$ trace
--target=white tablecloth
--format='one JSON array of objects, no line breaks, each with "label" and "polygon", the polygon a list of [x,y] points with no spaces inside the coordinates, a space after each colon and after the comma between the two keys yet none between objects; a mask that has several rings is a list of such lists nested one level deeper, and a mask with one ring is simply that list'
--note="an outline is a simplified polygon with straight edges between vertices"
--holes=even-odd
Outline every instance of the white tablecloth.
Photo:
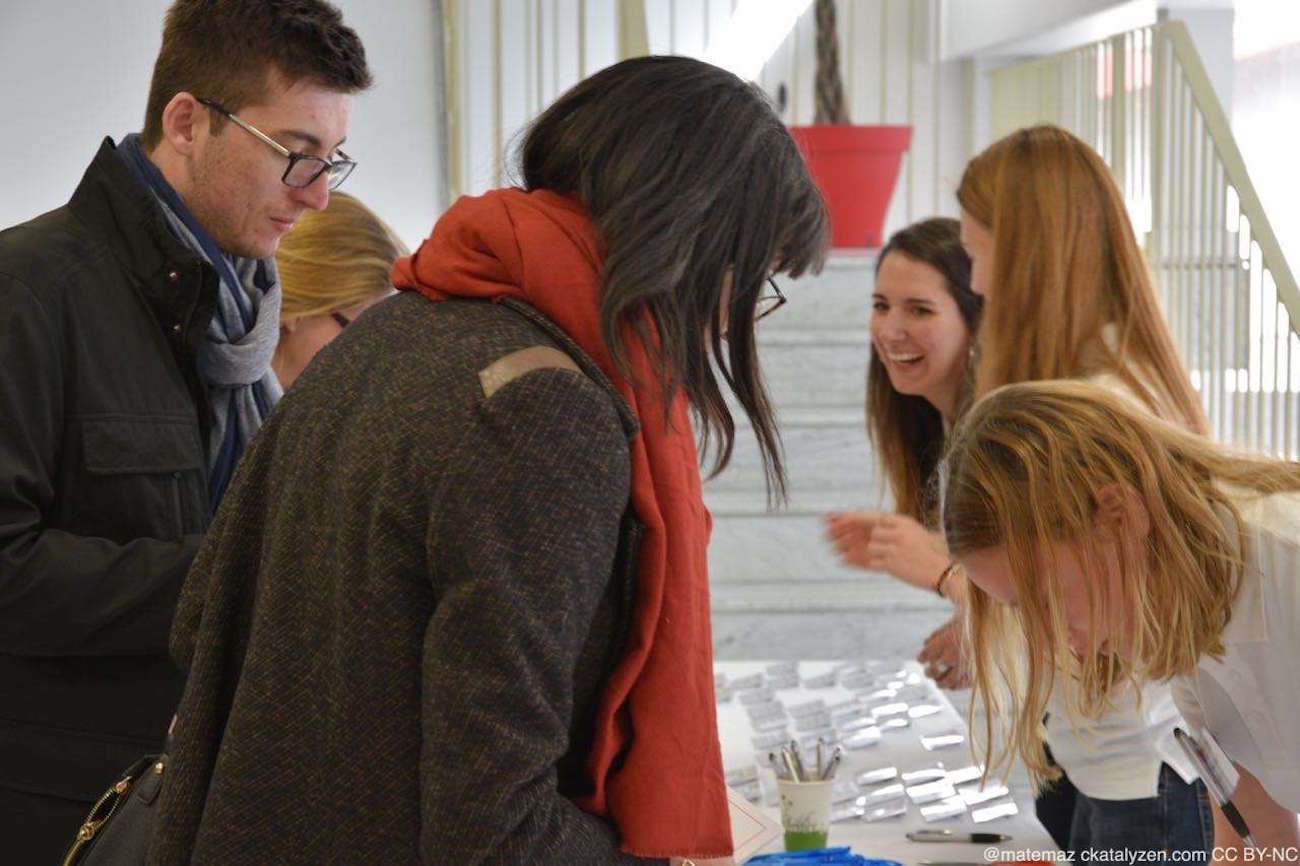
[{"label": "white tablecloth", "polygon": [[[907,814],[873,823],[855,820],[831,824],[828,846],[851,846],[855,853],[868,857],[895,860],[906,865],[923,861],[984,863],[987,845],[963,843],[920,843],[909,841],[905,834],[911,830],[948,828],[956,833],[987,832],[1008,834],[1014,838],[994,846],[1006,852],[1052,852],[1058,849],[1034,816],[1033,803],[1022,796],[1014,798],[1019,806],[1018,815],[975,824],[969,814],[927,823],[916,805],[909,801]],[[921,737],[966,730],[965,723],[939,688],[927,678],[923,683],[924,698],[914,698],[908,703],[938,705],[940,713],[912,720],[908,728],[883,731],[879,744],[859,751],[845,750],[837,779],[852,779],[864,771],[892,765],[901,773],[941,764],[950,771],[979,762],[971,753],[970,743],[930,752],[921,745]],[[756,764],[753,731],[746,709],[736,696],[718,705],[718,718],[725,770],[730,771]],[[820,698],[831,704],[853,697],[853,693],[838,685],[822,689],[790,688],[777,690],[776,696],[787,708]],[[762,671],[775,662],[717,662],[714,669],[731,680]],[[830,671],[838,663],[826,661],[806,661],[798,664],[801,678]],[[912,661],[892,663],[876,668],[882,672],[905,670],[923,676],[921,666]],[[764,791],[775,790],[775,775],[765,760],[760,766]],[[762,853],[784,850],[780,837]],[[772,804],[764,810],[779,822],[779,809]],[[794,737],[802,737],[791,720],[790,728]]]}]

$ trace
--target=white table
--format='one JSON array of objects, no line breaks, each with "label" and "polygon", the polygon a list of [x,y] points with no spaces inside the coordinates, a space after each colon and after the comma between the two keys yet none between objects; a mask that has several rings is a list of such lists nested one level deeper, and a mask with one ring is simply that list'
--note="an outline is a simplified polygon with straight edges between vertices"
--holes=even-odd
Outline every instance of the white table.
[{"label": "white table", "polygon": [[[918,843],[907,840],[907,831],[946,828],[956,833],[987,832],[1009,834],[1013,839],[993,846],[1007,852],[1052,852],[1059,850],[1034,816],[1033,803],[1011,791],[1020,813],[976,825],[969,814],[927,823],[909,800],[907,814],[871,823],[855,820],[831,824],[828,846],[851,846],[855,854],[915,865],[921,861],[985,863],[987,845],[963,843]],[[883,731],[879,744],[859,751],[845,750],[837,778],[852,779],[864,771],[888,765],[896,766],[900,773],[935,766],[939,761],[950,771],[979,762],[971,753],[971,743],[929,752],[921,745],[921,737],[966,730],[966,725],[942,691],[930,679],[923,680],[924,698],[912,699],[911,704],[925,703],[940,706],[940,713],[912,720],[908,728]],[[756,764],[749,714],[737,695],[717,707],[724,766],[729,771]],[[775,697],[787,707],[821,698],[829,705],[853,697],[851,690],[838,686],[813,690],[799,687],[778,690]],[[714,671],[727,676],[728,681],[763,671],[775,662],[716,662]],[[801,678],[831,671],[837,663],[828,661],[799,662]],[[882,672],[904,669],[925,678],[919,663],[907,662],[876,663]],[[775,775],[765,760],[759,767],[764,792],[775,790]],[[761,853],[784,850],[780,837]],[[779,807],[767,804],[764,810],[779,822]]]}]

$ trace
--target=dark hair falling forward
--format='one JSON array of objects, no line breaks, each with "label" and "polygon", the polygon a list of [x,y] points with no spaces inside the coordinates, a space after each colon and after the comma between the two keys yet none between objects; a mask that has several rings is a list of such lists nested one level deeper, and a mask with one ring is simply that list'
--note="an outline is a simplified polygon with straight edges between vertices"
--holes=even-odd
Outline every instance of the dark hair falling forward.
[{"label": "dark hair falling forward", "polygon": [[[520,169],[524,187],[576,195],[591,215],[606,247],[603,278],[602,334],[617,365],[631,377],[621,326],[629,322],[650,356],[666,397],[683,388],[699,422],[702,455],[715,448],[712,476],[726,468],[734,448],[735,424],[712,369],[710,357],[752,424],[761,451],[770,497],[786,497],[780,438],[758,364],[753,317],[757,301],[770,269],[797,275],[821,267],[828,243],[828,219],[822,199],[789,133],[760,89],[719,68],[685,57],[642,57],[621,62],[585,79],[560,98],[531,125],[520,147]],[[722,288],[727,270],[732,269],[732,289],[724,314]],[[650,333],[639,313],[650,310],[656,333]]]}]

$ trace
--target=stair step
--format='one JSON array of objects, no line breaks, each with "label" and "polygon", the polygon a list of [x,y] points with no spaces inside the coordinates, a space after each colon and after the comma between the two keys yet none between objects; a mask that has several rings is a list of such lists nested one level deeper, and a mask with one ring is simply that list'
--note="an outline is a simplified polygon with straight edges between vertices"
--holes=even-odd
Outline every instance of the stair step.
[{"label": "stair step", "polygon": [[[713,534],[709,552],[710,578],[714,584],[781,582],[802,586],[819,581],[857,582],[874,574],[843,565],[824,537],[823,511],[812,514],[801,513],[751,514],[720,513],[710,501],[714,516]],[[848,502],[840,501],[833,510],[843,510]]]},{"label": "stair step", "polygon": [[866,333],[849,332],[839,333],[797,331],[765,337],[758,349],[765,385],[774,404],[783,410],[823,407],[851,407],[855,409],[858,424],[862,424],[870,346]]},{"label": "stair step", "polygon": [[[715,527],[719,526],[725,518],[809,518],[818,519],[827,512],[866,508],[881,510],[889,508],[889,499],[883,487],[873,478],[869,478],[859,485],[846,485],[840,490],[793,489],[787,502],[769,505],[764,491],[721,491],[705,486],[704,501],[714,517]],[[715,528],[714,543],[718,542],[719,535]]]},{"label": "stair step", "polygon": [[[783,440],[790,499],[785,508],[770,509],[760,456],[749,422],[732,404],[737,426],[732,462],[721,476],[705,484],[705,500],[714,515],[714,530],[709,553],[716,646],[733,657],[761,657],[773,653],[796,652],[806,658],[853,654],[849,650],[896,646],[913,656],[924,636],[948,615],[948,605],[936,597],[910,588],[889,577],[842,567],[822,537],[822,514],[883,500],[864,424],[865,377],[870,349],[868,323],[876,255],[832,256],[821,275],[778,281],[791,303],[757,327],[758,354]],[[826,623],[835,623],[836,633],[827,635]]]},{"label": "stair step", "polygon": [[804,327],[772,330],[758,334],[760,354],[770,349],[812,345],[825,345],[837,347],[859,349],[865,352],[870,346],[870,337],[869,330],[844,327],[836,324],[828,324],[821,327]]},{"label": "stair step", "polygon": [[789,581],[773,581],[738,583],[715,583],[711,585],[712,606],[715,613],[844,611],[875,612],[920,611],[951,611],[953,605],[931,592],[916,589],[885,575],[861,572],[861,577],[847,580]]},{"label": "stair step", "polygon": [[820,275],[791,280],[777,276],[777,281],[790,301],[758,327],[759,335],[764,336],[786,330],[835,329],[865,332],[870,308],[870,298],[874,277],[875,255],[857,256],[833,255]]},{"label": "stair step", "polygon": [[713,620],[713,640],[715,659],[759,659],[782,660],[896,658],[914,658],[920,650],[926,637],[950,617],[952,610],[916,610],[873,613],[852,610],[814,611],[715,613]]},{"label": "stair step", "polygon": [[[859,412],[850,409],[822,410],[780,412],[780,427],[785,453],[785,465],[791,495],[801,498],[821,490],[849,496],[873,483],[875,468]],[[731,461],[723,474],[705,484],[706,496],[718,493],[750,493],[761,499],[765,496],[766,486],[758,445],[750,428],[738,424]]]}]

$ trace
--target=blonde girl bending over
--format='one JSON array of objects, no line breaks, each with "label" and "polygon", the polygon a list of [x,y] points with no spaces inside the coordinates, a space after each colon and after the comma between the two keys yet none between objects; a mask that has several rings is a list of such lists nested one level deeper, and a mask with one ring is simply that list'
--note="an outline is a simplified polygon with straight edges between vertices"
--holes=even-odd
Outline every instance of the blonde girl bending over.
[{"label": "blonde girl bending over", "polygon": [[[989,708],[987,742],[998,736],[1007,754],[986,754],[991,766],[1016,753],[1039,779],[1047,775],[1040,719],[1060,681],[1071,683],[1071,717],[1082,721],[1103,717],[1143,683],[1172,681],[1176,702],[1192,734],[1214,738],[1240,774],[1232,798],[1258,844],[1284,853],[1300,846],[1296,815],[1300,802],[1300,675],[1300,464],[1233,454],[1174,425],[1163,422],[1104,389],[1079,382],[1044,382],[999,388],[974,407],[954,431],[943,474],[942,522],[949,549],[964,565],[971,582],[969,603],[976,692]],[[1219,845],[1237,842],[1220,827]]]}]

